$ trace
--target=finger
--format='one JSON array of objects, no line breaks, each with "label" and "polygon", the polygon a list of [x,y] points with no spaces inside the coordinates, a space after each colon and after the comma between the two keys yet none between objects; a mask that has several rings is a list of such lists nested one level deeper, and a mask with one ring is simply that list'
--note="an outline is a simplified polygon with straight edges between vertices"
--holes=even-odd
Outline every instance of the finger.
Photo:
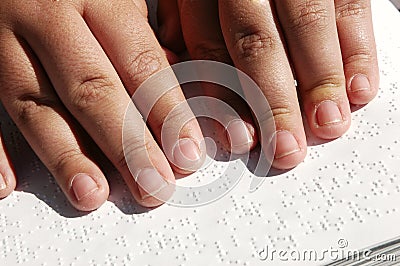
[{"label": "finger", "polygon": [[6,197],[13,192],[16,186],[16,177],[14,173],[11,161],[7,155],[1,132],[0,133],[0,199]]},{"label": "finger", "polygon": [[[163,202],[152,196],[157,196],[165,192],[165,184],[174,183],[174,177],[169,165],[163,154],[147,129],[139,113],[135,110],[127,119],[135,128],[132,132],[139,135],[129,137],[128,153],[134,153],[135,165],[136,169],[130,171],[125,157],[122,132],[125,112],[130,100],[129,96],[119,78],[107,56],[77,11],[69,5],[60,2],[51,2],[51,7],[47,11],[46,19],[23,24],[31,26],[24,33],[30,45],[38,56],[58,94],[67,108],[85,129],[123,176],[133,195],[140,204],[147,206],[154,206],[159,205]],[[152,67],[142,60],[138,67]],[[144,73],[132,65],[138,76]],[[118,53],[118,55],[130,55],[133,53]],[[136,181],[140,183],[141,189],[137,188]],[[146,132],[147,138],[144,138],[142,132]],[[122,45],[127,42],[119,42],[118,46]],[[136,77],[135,73],[131,73],[132,77]],[[61,27],[61,25],[68,25],[68,27]]]},{"label": "finger", "polygon": [[236,154],[243,154],[247,153],[257,145],[258,141],[257,131],[247,104],[241,97],[231,90],[219,85],[207,83],[202,83],[200,88],[191,89],[190,98],[197,99],[202,98],[200,105],[205,106],[210,110],[210,125],[213,134],[213,138],[219,142],[224,150]]},{"label": "finger", "polygon": [[282,1],[275,1],[277,7],[277,11],[287,41],[297,80],[298,80],[304,108],[311,130],[319,137],[327,139],[337,138],[346,132],[350,125],[350,108],[346,92],[345,82],[339,42],[337,33],[335,16],[334,3],[326,0],[322,1],[300,0],[294,1],[284,0]]},{"label": "finger", "polygon": [[[226,0],[219,2],[221,24],[227,46],[235,66],[250,76],[260,88],[268,101],[274,116],[277,131],[275,135],[276,141],[276,152],[273,166],[279,168],[291,168],[297,165],[304,159],[307,146],[299,107],[292,73],[279,32],[276,25],[271,6],[269,1],[240,1]],[[251,96],[244,86],[244,92],[248,100],[251,100]]]},{"label": "finger", "polygon": [[335,0],[336,21],[339,37],[346,80],[348,97],[351,103],[356,104],[366,104],[374,98],[379,88],[379,74],[376,49],[372,23],[371,4],[370,0]]},{"label": "finger", "polygon": [[35,152],[55,177],[61,188],[69,200],[77,209],[87,211],[95,209],[102,205],[108,197],[109,190],[107,182],[101,171],[87,154],[81,142],[82,134],[76,130],[77,126],[54,93],[39,63],[26,45],[22,47],[15,37],[3,37],[1,42],[0,55],[5,60],[0,64],[3,72],[0,77],[1,99],[6,109]]},{"label": "finger", "polygon": [[[202,134],[198,123],[189,107],[179,86],[170,89],[165,87],[160,81],[154,83],[154,87],[143,93],[137,92],[136,89],[147,79],[152,75],[170,66],[164,52],[158,43],[149,25],[130,0],[116,2],[112,1],[90,1],[86,7],[85,19],[113,63],[130,95],[135,94],[135,103],[142,115],[149,112],[147,119],[148,124],[159,143],[161,143],[165,154],[179,172],[191,172],[198,169],[201,165],[204,155],[201,144],[203,140]],[[170,120],[168,124],[174,127],[178,127],[186,120],[179,133],[180,140],[170,137],[168,133],[161,142],[161,133],[167,115],[178,106],[182,107],[176,116],[169,116]],[[118,14],[118,20],[113,23],[108,23],[114,18],[114,14]],[[158,97],[156,101],[149,100]]]},{"label": "finger", "polygon": [[137,8],[140,13],[144,18],[148,18],[148,13],[149,13],[146,0],[133,0],[133,1],[135,4]]},{"label": "finger", "polygon": [[[224,145],[225,149],[235,154],[244,154],[252,150],[258,144],[258,138],[256,126],[255,127],[251,113],[246,103],[242,98],[232,91],[221,86],[208,84],[204,84],[205,94],[223,101],[224,105],[215,104],[210,107],[214,113],[224,116],[222,121],[227,121],[226,125],[216,124],[218,139],[223,140],[220,142]],[[233,112],[226,112],[226,108],[225,105],[233,108]]]},{"label": "finger", "polygon": [[182,53],[185,49],[185,45],[182,32],[179,12],[177,0],[166,0],[158,2],[158,24],[159,25],[157,34],[161,44],[176,53]]},{"label": "finger", "polygon": [[232,61],[228,52],[221,29],[218,11],[218,2],[211,0],[196,1],[182,0],[180,3],[180,16],[182,23],[182,29],[185,42],[192,59],[207,60],[215,60],[226,63],[231,63]]},{"label": "finger", "polygon": [[[182,22],[182,26],[185,42],[191,58],[199,60],[209,60],[232,64],[232,60],[227,49],[221,29],[218,10],[218,2],[213,0],[193,1],[182,0],[180,3],[180,14]],[[256,146],[257,142],[257,135],[250,110],[240,97],[228,89],[214,84],[207,83],[202,85],[206,95],[220,99],[229,106],[235,109],[240,116],[231,116],[227,112],[222,114],[226,116],[223,120],[230,121],[225,129],[222,125],[216,125],[218,136],[226,146],[225,148],[233,153],[240,154],[246,153]],[[211,106],[216,114],[221,113],[219,106]]]}]

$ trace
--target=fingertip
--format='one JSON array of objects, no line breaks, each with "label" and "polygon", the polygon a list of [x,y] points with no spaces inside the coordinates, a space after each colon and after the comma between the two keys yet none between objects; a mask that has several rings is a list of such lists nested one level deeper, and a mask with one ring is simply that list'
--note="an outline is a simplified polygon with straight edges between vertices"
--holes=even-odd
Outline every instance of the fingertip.
[{"label": "fingertip", "polygon": [[350,128],[351,120],[351,112],[349,103],[346,98],[346,101],[342,101],[324,100],[315,106],[314,110],[309,110],[308,114],[308,118],[311,130],[318,137],[324,139],[334,139],[339,137],[343,135]]},{"label": "fingertip", "polygon": [[0,199],[4,198],[8,196],[15,190],[16,186],[16,178],[12,170],[5,167],[1,167],[0,170]]},{"label": "fingertip", "polygon": [[71,180],[70,189],[70,193],[69,193],[71,200],[70,200],[76,209],[83,211],[90,211],[94,210],[98,208],[107,200],[109,193],[109,187],[107,182],[104,176],[98,177],[97,175],[81,173],[77,173]]},{"label": "fingertip", "polygon": [[13,166],[11,161],[5,148],[5,146],[0,132],[0,199],[4,198],[8,196],[15,190],[17,181],[15,173],[13,169]]},{"label": "fingertip", "polygon": [[145,207],[156,207],[161,205],[168,201],[172,195],[175,189],[175,179],[173,178],[164,177],[157,169],[153,168],[146,168],[141,170],[137,173],[136,182],[136,189],[134,189],[133,194],[137,202],[141,205]]},{"label": "fingertip", "polygon": [[[191,115],[191,117],[185,118],[179,118],[175,116],[175,121],[168,120],[164,122],[162,131],[160,139],[164,153],[174,171],[183,174],[189,174],[194,172],[201,168],[205,160],[207,152],[203,133],[197,120],[189,106],[184,104],[189,108],[181,111]],[[165,169],[163,171],[160,166],[157,166],[163,176],[167,176],[174,175]],[[177,126],[180,123],[184,124],[181,128]],[[174,118],[174,115],[170,116]],[[187,120],[187,122],[183,121]],[[173,124],[173,126],[169,125]]]},{"label": "fingertip", "polygon": [[234,119],[227,125],[226,130],[226,137],[230,146],[229,149],[231,153],[238,154],[244,154],[250,151],[256,146],[257,142],[257,136],[256,131],[253,125],[240,119]]},{"label": "fingertip", "polygon": [[307,146],[305,145],[305,141],[301,140],[292,133],[286,130],[280,130],[275,133],[274,137],[276,142],[276,146],[274,160],[272,166],[278,169],[284,169],[284,170],[293,168],[299,164],[303,161],[306,155]]},{"label": "fingertip", "polygon": [[172,153],[174,168],[176,171],[182,174],[186,174],[194,172],[199,169],[202,165],[205,159],[206,150],[205,146],[195,140],[190,138],[182,138],[177,141],[173,149]]},{"label": "fingertip", "polygon": [[300,164],[305,159],[306,155],[306,150],[302,150],[293,154],[288,155],[284,157],[277,159],[274,160],[272,166],[273,167],[277,169],[284,170],[288,170],[293,168]]},{"label": "fingertip", "polygon": [[371,82],[370,78],[367,76],[363,74],[355,74],[350,80],[348,84],[348,95],[349,101],[353,104],[359,105],[363,105],[368,103],[373,99],[374,99],[377,94],[378,90],[378,85],[372,84],[377,82]]},{"label": "fingertip", "polygon": [[[169,200],[164,197],[166,196],[155,195],[150,196],[145,198],[138,197],[135,197],[135,200],[142,206],[148,208],[155,208],[160,206],[164,204]],[[169,195],[168,199],[172,194],[173,193],[169,192],[165,193]],[[174,186],[170,185],[169,184],[170,188],[169,190],[173,190],[172,187]],[[163,193],[165,192],[160,192]]]}]

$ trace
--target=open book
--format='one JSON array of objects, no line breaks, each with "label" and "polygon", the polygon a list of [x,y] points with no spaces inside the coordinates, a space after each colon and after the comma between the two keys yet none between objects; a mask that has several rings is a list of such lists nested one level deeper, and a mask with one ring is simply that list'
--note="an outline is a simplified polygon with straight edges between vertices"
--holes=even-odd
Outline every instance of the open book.
[{"label": "open book", "polygon": [[[322,143],[310,138],[308,155],[304,163],[289,172],[273,172],[255,192],[249,192],[249,185],[253,175],[240,160],[234,162],[238,170],[245,169],[244,178],[222,198],[205,206],[182,208],[166,204],[151,211],[137,206],[119,177],[112,171],[107,174],[111,184],[111,195],[106,204],[96,211],[86,214],[75,211],[69,204],[51,176],[30,150],[12,123],[3,122],[2,129],[19,175],[19,184],[16,192],[0,202],[0,265],[228,265],[325,265],[339,259],[333,265],[391,265],[400,264],[400,259],[396,253],[399,244],[396,238],[400,236],[400,14],[388,0],[373,0],[374,21],[381,69],[381,89],[377,98],[365,107],[354,111],[352,127],[346,135],[334,141]],[[207,168],[177,182],[194,185],[223,171],[229,162],[221,160],[213,163]],[[350,260],[339,260],[351,256]]]}]

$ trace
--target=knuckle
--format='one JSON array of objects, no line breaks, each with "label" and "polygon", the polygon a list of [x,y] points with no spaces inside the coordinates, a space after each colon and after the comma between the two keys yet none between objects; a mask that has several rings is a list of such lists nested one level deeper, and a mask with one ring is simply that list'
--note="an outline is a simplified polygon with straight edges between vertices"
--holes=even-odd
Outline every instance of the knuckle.
[{"label": "knuckle", "polygon": [[127,158],[126,154],[123,150],[116,158],[117,158],[115,165],[119,170],[124,170],[130,168],[128,167]]},{"label": "knuckle", "polygon": [[161,70],[162,66],[161,58],[158,54],[151,50],[147,50],[135,55],[127,64],[128,74],[128,78],[131,85],[137,88],[142,82],[155,73]]},{"label": "knuckle", "polygon": [[194,48],[194,52],[193,54],[195,55],[196,59],[209,60],[213,60],[221,62],[229,62],[231,61],[229,53],[225,45],[216,45],[206,44],[202,43],[204,44],[199,44]]},{"label": "knuckle", "polygon": [[289,122],[287,121],[293,121],[293,118],[297,118],[298,116],[296,112],[293,108],[291,108],[288,106],[277,106],[272,108],[271,107],[271,112],[274,118],[275,122],[277,122],[280,124],[284,123],[285,124]]},{"label": "knuckle", "polygon": [[66,168],[82,160],[82,152],[78,149],[72,149],[70,148],[60,152],[57,154],[52,162],[50,162],[50,168],[57,173],[63,173]]},{"label": "knuckle", "polygon": [[37,94],[26,94],[17,98],[15,102],[16,112],[16,118],[23,123],[29,122],[38,117],[40,113],[48,111],[48,109],[54,108],[57,104],[55,100],[50,97],[46,96],[42,96]]},{"label": "knuckle", "polygon": [[329,74],[324,77],[319,79],[315,82],[308,88],[305,89],[305,93],[308,94],[321,93],[329,88],[329,91],[333,91],[336,89],[341,89],[345,87],[345,79],[343,74]]},{"label": "knuckle", "polygon": [[276,46],[276,40],[271,33],[264,31],[258,30],[260,31],[256,31],[237,34],[235,42],[235,49],[240,59],[252,59],[256,58],[259,54],[267,50],[271,51],[275,50]]},{"label": "knuckle", "polygon": [[371,63],[374,61],[374,57],[371,52],[371,50],[365,47],[363,47],[355,50],[349,55],[343,58],[343,64],[346,66],[353,64],[356,64],[365,63],[366,65]]},{"label": "knuckle", "polygon": [[274,117],[279,117],[283,116],[286,117],[292,115],[295,111],[290,109],[289,107],[278,106],[276,107],[271,108],[271,111]]},{"label": "knuckle", "polygon": [[83,79],[71,92],[71,103],[74,108],[79,111],[83,111],[93,106],[98,106],[98,104],[108,97],[113,97],[113,92],[117,89],[116,82],[114,82],[109,78],[105,76],[94,76],[87,78]]},{"label": "knuckle", "polygon": [[[133,139],[128,142],[124,142],[124,147],[120,149],[122,151],[115,157],[116,161],[115,165],[118,169],[123,170],[130,169],[129,164],[128,166],[128,161],[133,163],[134,164],[136,160],[136,158],[146,155],[148,158],[150,153],[149,149],[151,146],[150,142],[146,137],[144,138],[137,138]],[[140,169],[140,166],[135,167]]]},{"label": "knuckle", "polygon": [[259,119],[257,122],[261,125],[267,125],[272,123],[288,121],[294,120],[289,118],[296,116],[297,118],[296,112],[293,108],[292,110],[289,105],[287,106],[283,104],[281,105],[277,105],[270,108],[272,109],[266,110],[264,111],[259,114]]},{"label": "knuckle", "polygon": [[336,5],[336,18],[339,19],[349,17],[359,16],[363,16],[367,13],[369,6],[368,0],[345,0],[341,3]]},{"label": "knuckle", "polygon": [[289,27],[291,31],[295,32],[300,35],[304,34],[311,31],[314,32],[317,28],[317,30],[321,30],[327,27],[328,23],[329,13],[326,6],[323,3],[323,1],[317,0],[310,0],[295,7],[292,12],[291,19],[289,19]]},{"label": "knuckle", "polygon": [[186,121],[190,121],[193,117],[193,112],[192,114],[190,107],[184,102],[178,105],[177,105],[171,110],[164,110],[159,112],[167,115],[164,117],[160,117],[158,113],[152,112],[150,118],[151,122],[150,123],[153,130],[158,133],[163,134],[167,132],[173,132],[177,126],[184,127],[183,123]]}]

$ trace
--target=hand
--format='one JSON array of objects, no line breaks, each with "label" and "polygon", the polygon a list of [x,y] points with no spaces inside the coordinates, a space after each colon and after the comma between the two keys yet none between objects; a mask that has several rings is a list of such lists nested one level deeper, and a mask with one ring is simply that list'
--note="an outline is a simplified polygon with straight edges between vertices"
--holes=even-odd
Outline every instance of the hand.
[{"label": "hand", "polygon": [[[276,150],[273,166],[284,169],[293,168],[305,158],[307,145],[299,102],[301,104],[311,130],[317,136],[324,139],[334,139],[344,134],[350,126],[351,117],[350,104],[365,104],[372,100],[376,94],[379,86],[379,77],[375,44],[372,25],[370,1],[366,0],[242,0],[197,0],[161,0],[159,4],[159,39],[162,44],[176,53],[183,53],[186,48],[191,58],[221,61],[233,65],[250,76],[260,87],[270,104],[276,124]],[[231,134],[231,143],[245,143],[249,136],[254,140],[236,150],[239,154],[252,148],[256,139],[254,123],[249,118],[251,113],[236,102],[233,107],[239,109],[245,123],[235,128],[235,133]],[[298,83],[298,99],[294,78],[294,74]],[[219,92],[219,97],[233,99]]]},{"label": "hand", "polygon": [[[204,156],[199,146],[203,138],[198,124],[189,108],[179,87],[166,91],[153,107],[148,119],[148,129],[137,109],[127,116],[132,130],[128,137],[124,152],[122,142],[122,128],[126,109],[132,95],[141,83],[155,72],[169,66],[167,58],[147,22],[147,12],[144,0],[122,0],[118,1],[96,0],[53,0],[23,1],[3,0],[0,4],[0,97],[2,103],[35,152],[51,172],[73,206],[81,210],[92,210],[100,206],[108,197],[109,189],[106,178],[88,151],[86,136],[89,135],[120,172],[137,201],[144,206],[155,206],[162,203],[156,197],[166,198],[171,194],[170,185],[174,183],[174,177],[167,156],[176,172],[192,172]],[[176,143],[163,143],[165,153],[159,148],[161,129],[165,116],[181,102],[181,111],[168,122],[179,128],[183,119],[192,119],[180,130],[180,140]],[[7,158],[4,145],[0,145],[0,197],[5,197],[15,188],[16,180],[11,161]],[[136,106],[147,106],[147,98],[139,98]],[[130,158],[133,169],[128,169],[125,155]]]}]

